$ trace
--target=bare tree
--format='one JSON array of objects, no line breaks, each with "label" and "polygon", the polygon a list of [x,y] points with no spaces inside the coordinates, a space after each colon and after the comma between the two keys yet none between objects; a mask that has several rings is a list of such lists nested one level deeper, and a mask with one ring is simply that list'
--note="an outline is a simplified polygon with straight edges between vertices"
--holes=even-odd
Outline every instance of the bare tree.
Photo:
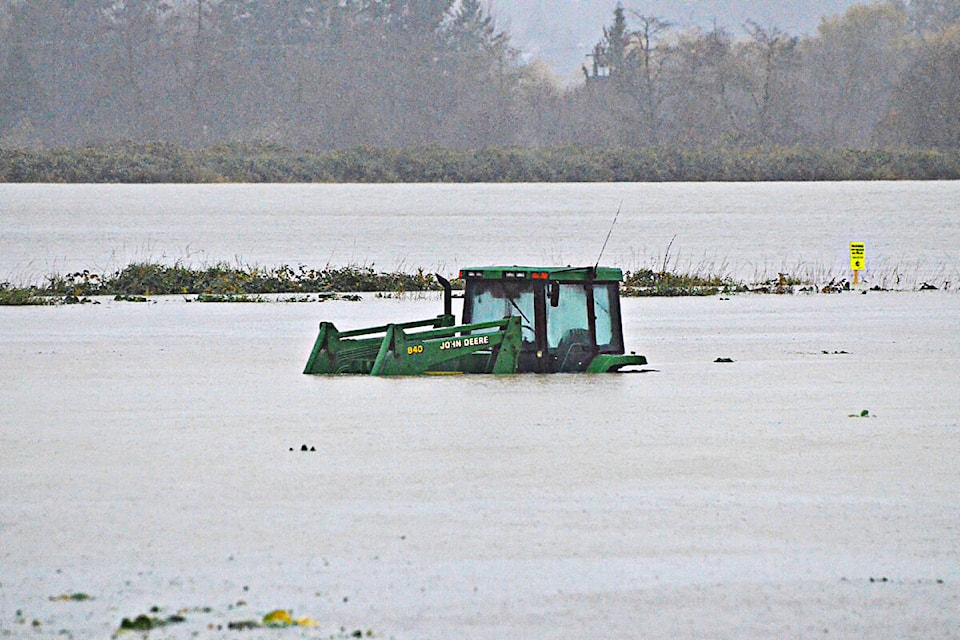
[{"label": "bare tree", "polygon": [[666,85],[663,81],[664,71],[673,52],[672,48],[663,44],[662,37],[672,26],[669,22],[661,18],[633,12],[633,16],[639,23],[639,28],[630,32],[628,45],[625,54],[635,102],[640,118],[639,122],[642,140],[648,144],[659,144],[663,118],[662,106],[666,98]]},{"label": "bare tree", "polygon": [[876,135],[881,144],[901,144],[922,148],[947,148],[960,149],[960,29],[929,37],[892,95],[891,106],[886,118],[878,124]]},{"label": "bare tree", "polygon": [[806,105],[804,122],[812,143],[831,146],[843,145],[864,146],[869,144],[877,124],[887,111],[892,87],[898,83],[912,54],[911,38],[907,38],[907,22],[903,7],[899,2],[883,2],[870,6],[854,6],[843,15],[821,22],[816,38],[805,39],[800,46],[804,65],[803,99]]},{"label": "bare tree", "polygon": [[733,39],[724,29],[715,29],[709,32],[694,30],[680,36],[675,47],[676,55],[669,76],[671,85],[668,111],[671,115],[671,139],[680,144],[714,145],[729,138],[731,131],[737,131],[739,110],[733,106],[734,89],[738,83],[736,64],[733,55]]},{"label": "bare tree", "polygon": [[749,129],[743,132],[748,138],[760,143],[771,144],[792,144],[800,138],[795,71],[799,61],[797,50],[798,38],[789,35],[777,28],[765,28],[752,21],[748,21],[745,26],[750,40],[739,49],[742,68],[753,109],[753,121]]}]

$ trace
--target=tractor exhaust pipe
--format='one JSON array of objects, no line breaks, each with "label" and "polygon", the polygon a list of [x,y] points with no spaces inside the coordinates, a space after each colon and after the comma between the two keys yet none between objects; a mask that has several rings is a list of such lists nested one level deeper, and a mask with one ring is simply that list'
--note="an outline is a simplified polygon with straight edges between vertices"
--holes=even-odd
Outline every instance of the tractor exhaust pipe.
[{"label": "tractor exhaust pipe", "polygon": [[444,315],[448,316],[452,315],[452,285],[448,280],[439,274],[435,274],[436,279],[443,288],[444,292]]}]

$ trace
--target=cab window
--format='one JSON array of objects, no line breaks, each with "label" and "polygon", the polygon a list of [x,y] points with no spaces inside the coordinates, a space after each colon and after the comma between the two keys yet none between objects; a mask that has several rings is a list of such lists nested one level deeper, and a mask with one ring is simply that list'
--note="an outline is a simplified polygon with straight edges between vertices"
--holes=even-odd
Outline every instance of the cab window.
[{"label": "cab window", "polygon": [[594,285],[594,312],[596,320],[596,341],[600,352],[622,352],[622,329],[620,325],[620,312],[618,304],[619,299],[616,292],[616,284],[607,283]]},{"label": "cab window", "polygon": [[547,305],[547,345],[549,350],[555,350],[566,335],[568,341],[572,335],[588,333],[587,303],[586,290],[582,284],[559,284],[559,293],[558,306]]},{"label": "cab window", "polygon": [[534,328],[534,293],[531,282],[477,281],[470,294],[470,322],[477,323],[499,320],[509,316],[521,316],[522,340],[532,343],[535,339]]}]

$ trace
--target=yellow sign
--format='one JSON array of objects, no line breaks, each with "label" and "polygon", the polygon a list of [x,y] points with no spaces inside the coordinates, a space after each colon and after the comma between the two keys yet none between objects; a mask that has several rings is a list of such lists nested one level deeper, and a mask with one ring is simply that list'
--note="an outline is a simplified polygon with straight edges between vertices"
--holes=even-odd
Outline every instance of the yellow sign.
[{"label": "yellow sign", "polygon": [[850,268],[854,271],[860,271],[865,269],[865,243],[861,242],[850,242]]}]

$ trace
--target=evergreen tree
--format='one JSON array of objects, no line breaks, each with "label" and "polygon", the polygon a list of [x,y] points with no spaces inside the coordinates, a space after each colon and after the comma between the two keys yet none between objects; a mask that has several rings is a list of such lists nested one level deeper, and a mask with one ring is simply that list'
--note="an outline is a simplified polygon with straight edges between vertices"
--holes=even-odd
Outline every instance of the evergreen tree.
[{"label": "evergreen tree", "polygon": [[509,47],[509,39],[506,33],[497,29],[494,19],[484,9],[480,0],[460,0],[450,19],[444,28],[444,32],[454,52],[461,54],[496,54],[505,48]]}]

